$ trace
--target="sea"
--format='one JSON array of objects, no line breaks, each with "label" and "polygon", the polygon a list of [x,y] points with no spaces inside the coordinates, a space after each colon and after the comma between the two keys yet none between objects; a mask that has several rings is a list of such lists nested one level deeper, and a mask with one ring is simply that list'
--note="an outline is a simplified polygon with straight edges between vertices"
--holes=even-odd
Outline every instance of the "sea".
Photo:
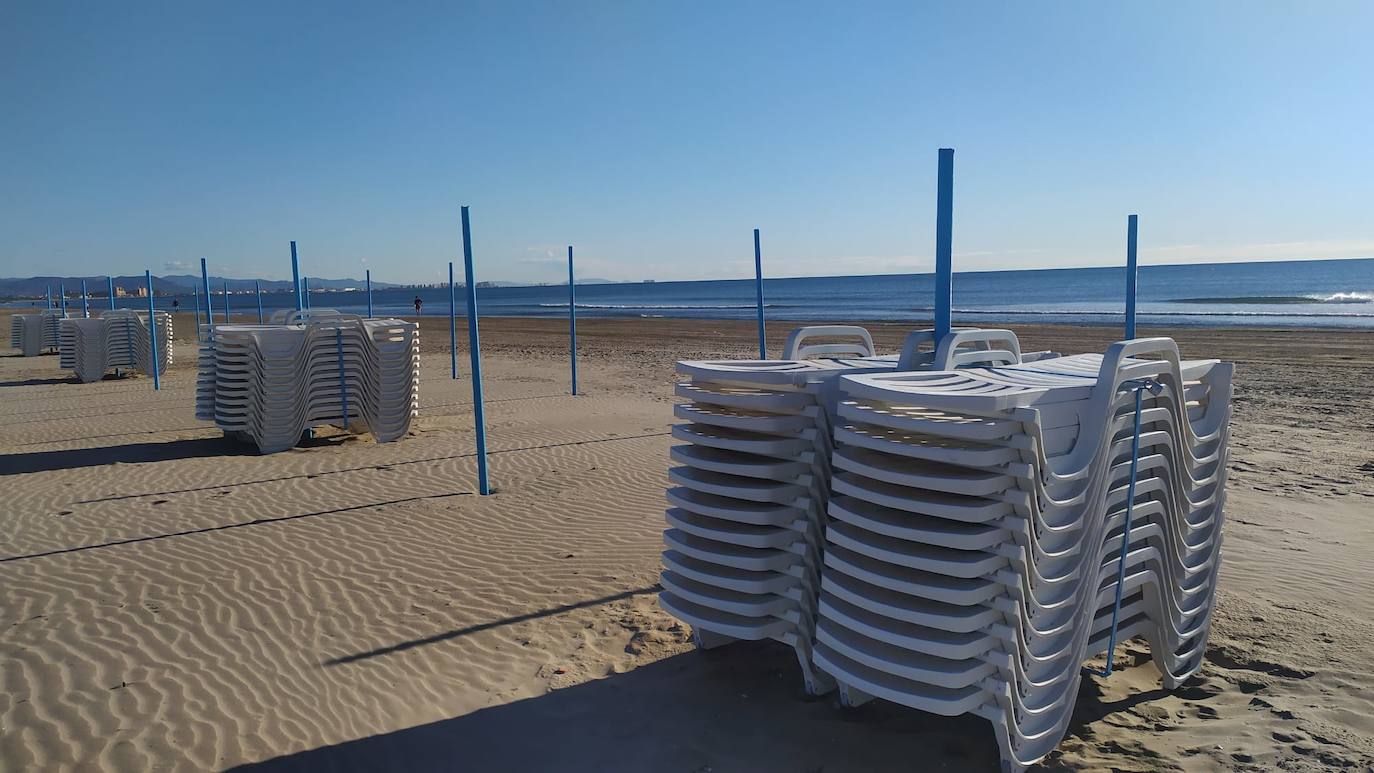
[{"label": "sea", "polygon": [[[1374,329],[1374,259],[1351,259],[1146,266],[1138,270],[1138,323],[1181,326],[1277,326]],[[1125,268],[1111,267],[956,273],[953,282],[953,314],[957,324],[1025,323],[1120,324],[1125,306]],[[764,279],[763,289],[766,318],[781,321],[930,321],[935,287],[932,273]],[[578,317],[752,319],[756,316],[756,289],[753,279],[599,284],[579,284],[576,289]],[[563,317],[568,313],[568,289],[566,285],[478,287],[478,306],[482,316]],[[413,298],[420,296],[425,316],[449,314],[448,287],[414,289],[374,289],[373,315],[413,316]],[[366,291],[311,291],[309,305],[362,314],[367,312]],[[236,315],[255,312],[258,304],[252,293],[229,295],[230,308]],[[292,292],[263,293],[264,311],[295,306]],[[223,294],[215,293],[211,301],[217,318],[223,312]],[[457,314],[465,314],[465,293],[457,290]],[[136,299],[119,299],[119,306],[147,308]],[[177,297],[184,311],[194,308],[193,297]],[[92,308],[107,308],[105,298],[92,299]],[[171,298],[157,297],[158,308],[170,306]]]}]

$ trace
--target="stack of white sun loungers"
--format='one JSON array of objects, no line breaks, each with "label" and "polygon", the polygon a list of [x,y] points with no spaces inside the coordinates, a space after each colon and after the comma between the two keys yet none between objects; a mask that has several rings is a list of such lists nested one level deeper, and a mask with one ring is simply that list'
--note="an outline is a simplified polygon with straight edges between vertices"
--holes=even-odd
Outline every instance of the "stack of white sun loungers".
[{"label": "stack of white sun loungers", "polygon": [[21,351],[23,357],[38,356],[43,349],[43,318],[38,314],[16,314],[11,317],[10,346]]},{"label": "stack of white sun loungers", "polygon": [[367,319],[321,309],[285,314],[285,324],[207,326],[210,343],[201,350],[197,387],[197,418],[212,421],[228,434],[255,444],[263,454],[293,448],[307,429],[330,424],[356,432],[370,432],[379,443],[404,437],[418,408],[418,325],[398,319]]},{"label": "stack of white sun loungers", "polygon": [[[80,382],[87,383],[100,380],[109,370],[125,368],[151,374],[153,363],[153,345],[148,328],[147,315],[128,310],[110,310],[95,318],[60,318],[58,346],[60,367],[74,372]],[[157,328],[157,355],[159,371],[164,371],[172,364],[172,317],[165,312],[155,312],[154,323]]]},{"label": "stack of white sun loungers", "polygon": [[[1221,540],[1232,366],[1214,361],[1181,362],[1170,339],[1145,339],[1114,344],[1105,355],[1081,355],[1027,364],[942,372],[858,374],[841,378],[832,481],[814,656],[817,667],[839,683],[843,701],[854,705],[874,696],[941,715],[978,714],[993,722],[1005,769],[1018,770],[1048,755],[1063,737],[1073,710],[1083,663],[1108,648],[1126,540],[1117,640],[1144,636],[1166,687],[1176,686],[1200,667],[1210,624]],[[1141,379],[1152,379],[1158,392],[1142,391],[1138,471],[1128,534],[1125,529],[1136,401]]]},{"label": "stack of white sun loungers", "polygon": [[670,613],[692,624],[698,645],[705,649],[739,639],[776,639],[795,648],[807,690],[816,695],[834,686],[813,668],[811,649],[815,626],[829,481],[833,424],[839,376],[932,367],[938,357],[1000,362],[1022,360],[1014,335],[1006,331],[958,331],[937,348],[931,331],[912,333],[900,357],[877,357],[867,330],[846,326],[800,328],[790,335],[782,360],[679,362],[677,371],[688,378],[677,386],[677,395],[689,401],[675,406],[675,415],[686,423],[673,427],[673,436],[684,443],[671,449],[669,503],[660,602]]},{"label": "stack of white sun loungers", "polygon": [[67,314],[58,309],[50,309],[39,312],[42,319],[42,347],[46,349],[57,349],[60,344],[60,320],[67,318]]},{"label": "stack of white sun loungers", "polygon": [[44,310],[37,314],[18,314],[11,317],[10,346],[21,351],[23,356],[37,356],[45,349],[58,349],[60,339],[59,322],[64,316],[61,310]]}]

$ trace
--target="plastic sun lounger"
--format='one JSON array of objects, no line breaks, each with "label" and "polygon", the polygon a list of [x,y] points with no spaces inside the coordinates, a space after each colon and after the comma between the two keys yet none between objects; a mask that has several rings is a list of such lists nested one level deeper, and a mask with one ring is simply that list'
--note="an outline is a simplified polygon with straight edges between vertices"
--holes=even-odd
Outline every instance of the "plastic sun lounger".
[{"label": "plastic sun lounger", "polygon": [[344,427],[354,432],[370,432],[379,443],[404,437],[418,408],[418,328],[416,324],[392,319],[366,319],[325,309],[312,309],[307,312],[287,311],[275,313],[273,318],[290,324],[216,325],[200,355],[197,380],[197,418],[213,421],[225,432],[254,443],[263,454],[293,448],[307,429],[327,424]]},{"label": "plastic sun lounger", "polygon": [[[71,318],[49,317],[58,323],[59,368],[73,371],[80,382],[87,383],[100,380],[110,369],[125,368],[151,374],[153,363],[152,342],[149,335],[147,315],[130,310],[108,310],[93,318]],[[172,326],[171,316],[165,312],[154,312],[154,323],[158,330],[157,353],[160,370],[164,371],[171,366],[173,359]]]},{"label": "plastic sun lounger", "polygon": [[11,317],[11,328],[10,347],[19,350],[24,357],[36,356],[42,353],[44,346],[44,323],[45,317],[39,314],[16,314]]},{"label": "plastic sun lounger", "polygon": [[666,609],[692,625],[699,647],[712,647],[738,639],[774,638],[794,646],[808,693],[817,694],[833,689],[833,682],[814,668],[812,653],[820,594],[820,577],[840,376],[948,367],[1022,362],[1015,336],[1007,331],[957,330],[941,345],[928,330],[911,334],[899,356],[878,356],[868,331],[855,326],[813,326],[791,331],[780,360],[679,361],[677,395],[685,401],[673,409],[681,423],[673,427],[672,468],[661,602]]},{"label": "plastic sun lounger", "polygon": [[[971,351],[993,366],[906,374],[857,374],[840,377],[832,475],[814,656],[816,667],[838,681],[843,701],[854,704],[876,697],[939,714],[975,713],[993,722],[1005,769],[1019,770],[1052,752],[1066,731],[1085,660],[1107,651],[1116,617],[1115,640],[1143,635],[1167,687],[1175,687],[1200,667],[1208,633],[1219,565],[1232,368],[1216,361],[1182,361],[1168,338],[1116,343],[1104,354],[1016,364],[995,363],[1017,353],[988,334],[965,336],[989,346]],[[1142,393],[1136,474],[1129,529],[1126,520],[1136,413],[1135,388],[1143,377],[1159,383],[1159,394]]]}]

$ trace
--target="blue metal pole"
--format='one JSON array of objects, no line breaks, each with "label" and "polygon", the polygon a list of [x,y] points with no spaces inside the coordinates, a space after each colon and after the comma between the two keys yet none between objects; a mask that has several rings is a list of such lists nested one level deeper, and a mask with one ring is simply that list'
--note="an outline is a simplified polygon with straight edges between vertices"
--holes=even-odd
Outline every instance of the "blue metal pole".
[{"label": "blue metal pole", "polygon": [[88,296],[86,280],[82,278],[81,283],[81,294],[83,318],[89,318],[89,311]]},{"label": "blue metal pole", "polygon": [[573,257],[573,247],[569,244],[568,249],[569,296],[570,352],[571,374],[571,393],[574,397],[578,394],[577,385],[577,343],[576,320],[576,302],[575,281]]},{"label": "blue metal pole", "polygon": [[936,272],[935,315],[935,335],[937,343],[952,331],[952,214],[954,149],[939,149],[938,154],[936,246],[935,250]]},{"label": "blue metal pole", "polygon": [[1138,216],[1132,213],[1128,218],[1127,251],[1127,276],[1126,299],[1125,337],[1128,340],[1136,338],[1137,272],[1137,250]]},{"label": "blue metal pole", "polygon": [[765,316],[763,294],[763,283],[761,263],[760,230],[756,228],[753,232],[755,260],[758,331],[758,336],[760,359],[766,359],[766,349]]},{"label": "blue metal pole", "polygon": [[367,306],[368,310],[367,315],[369,319],[373,317],[373,306],[372,289],[370,275],[370,268],[366,272],[366,278]]},{"label": "blue metal pole", "polygon": [[115,295],[115,290],[113,281],[113,277],[107,277],[108,288],[109,292],[109,300],[110,310],[115,310],[116,306]]},{"label": "blue metal pole", "polygon": [[51,289],[51,284],[46,285],[46,289],[47,309],[50,310],[53,308],[53,303]]},{"label": "blue metal pole", "polygon": [[202,341],[199,328],[200,312],[199,290],[193,286],[193,300],[195,308],[194,326],[196,330],[197,341]]},{"label": "blue metal pole", "polygon": [[461,210],[463,244],[464,252],[471,370],[477,452],[479,491],[482,496],[490,493],[484,416],[476,286],[474,276],[468,206],[463,206]]},{"label": "blue metal pole", "polygon": [[224,321],[227,325],[230,321],[230,313],[229,306],[230,302],[229,297],[229,290],[227,282],[226,280],[223,284],[224,302]]},{"label": "blue metal pole", "polygon": [[257,303],[258,321],[259,325],[264,323],[264,317],[260,282],[255,279],[255,292]]},{"label": "blue metal pole", "polygon": [[305,308],[301,288],[301,279],[299,272],[296,243],[293,239],[290,243],[291,258],[293,279],[293,287],[296,297],[296,307],[298,311]]},{"label": "blue metal pole", "polygon": [[205,302],[205,318],[207,326],[213,329],[212,301],[212,297],[208,277],[208,272],[207,263],[205,258],[201,258],[202,279]]},{"label": "blue metal pole", "polygon": [[61,283],[59,286],[60,303],[60,307],[63,317],[65,317],[67,313],[67,302],[66,304],[67,297],[65,291],[65,284]]},{"label": "blue metal pole", "polygon": [[1091,672],[1104,677],[1112,675],[1114,664],[1114,653],[1118,632],[1119,615],[1125,577],[1127,557],[1129,553],[1133,506],[1135,498],[1139,456],[1142,402],[1142,392],[1147,390],[1156,395],[1162,391],[1162,384],[1149,378],[1124,384],[1135,391],[1134,434],[1132,444],[1132,452],[1122,537],[1122,544],[1118,560],[1117,579],[1105,669]]},{"label": "blue metal pole", "polygon": [[308,283],[308,277],[302,276],[301,281],[301,291],[304,305],[303,308],[307,310],[311,307]]},{"label": "blue metal pole", "polygon": [[456,350],[456,298],[454,280],[454,271],[453,262],[450,261],[448,266],[449,276],[451,353],[451,363],[452,379],[457,379]]},{"label": "blue metal pole", "polygon": [[151,371],[153,377],[155,390],[160,390],[160,382],[157,334],[156,331],[153,280],[150,270],[145,270],[145,276],[147,287],[149,318],[150,351],[152,364]]}]

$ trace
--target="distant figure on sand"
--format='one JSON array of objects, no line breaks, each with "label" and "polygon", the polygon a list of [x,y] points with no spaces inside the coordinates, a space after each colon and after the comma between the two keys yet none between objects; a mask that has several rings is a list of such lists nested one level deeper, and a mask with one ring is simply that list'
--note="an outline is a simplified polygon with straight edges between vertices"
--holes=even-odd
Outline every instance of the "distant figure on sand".
[{"label": "distant figure on sand", "polygon": [[414,300],[414,304],[415,310],[417,316],[421,315],[422,303],[421,298],[417,295]]},{"label": "distant figure on sand", "polygon": [[179,309],[179,301],[174,298],[171,304],[173,313],[176,313]]}]

